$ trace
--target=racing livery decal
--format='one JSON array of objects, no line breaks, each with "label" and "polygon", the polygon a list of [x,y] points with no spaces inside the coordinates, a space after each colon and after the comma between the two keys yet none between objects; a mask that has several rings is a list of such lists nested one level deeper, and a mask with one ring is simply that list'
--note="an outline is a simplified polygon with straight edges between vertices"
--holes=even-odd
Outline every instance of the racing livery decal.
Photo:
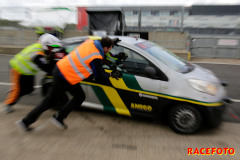
[{"label": "racing livery decal", "polygon": [[151,112],[152,111],[152,107],[149,105],[139,104],[135,103],[131,103],[131,109],[143,110],[144,111]]},{"label": "racing livery decal", "polygon": [[139,97],[150,98],[151,99],[158,100],[158,97],[145,94],[139,93]]},{"label": "racing livery decal", "polygon": [[140,93],[150,96],[156,96],[154,97],[164,98],[172,100],[179,101],[187,102],[200,105],[207,106],[214,106],[212,107],[219,106],[220,106],[224,103],[220,102],[206,102],[198,101],[190,99],[179,97],[174,96],[170,95],[153,92],[151,91],[143,90],[138,83],[134,75],[128,74],[124,74],[123,72],[123,76],[121,79],[117,80],[113,78],[110,78],[110,80],[114,88],[126,90],[131,92]]},{"label": "racing livery decal", "polygon": [[89,82],[83,81],[80,83],[90,85],[93,89],[95,93],[104,107],[104,110],[110,111],[114,111],[118,114],[122,115],[131,116],[130,112],[129,111],[121,98],[118,93],[113,87]]}]

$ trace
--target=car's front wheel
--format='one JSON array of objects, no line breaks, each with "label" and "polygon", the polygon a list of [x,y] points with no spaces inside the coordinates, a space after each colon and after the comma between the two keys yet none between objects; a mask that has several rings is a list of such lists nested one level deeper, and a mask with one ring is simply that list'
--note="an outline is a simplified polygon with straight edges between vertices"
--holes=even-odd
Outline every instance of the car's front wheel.
[{"label": "car's front wheel", "polygon": [[202,122],[202,117],[201,112],[192,106],[188,104],[179,104],[170,109],[169,113],[168,114],[168,121],[170,126],[174,131],[178,133],[189,134],[196,132],[201,126]]}]

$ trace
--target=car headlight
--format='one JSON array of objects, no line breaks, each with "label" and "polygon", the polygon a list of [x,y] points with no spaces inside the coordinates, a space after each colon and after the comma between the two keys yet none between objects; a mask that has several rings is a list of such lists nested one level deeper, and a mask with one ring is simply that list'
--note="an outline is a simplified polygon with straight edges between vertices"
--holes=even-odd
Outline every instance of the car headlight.
[{"label": "car headlight", "polygon": [[192,79],[188,79],[188,81],[191,86],[192,87],[197,90],[201,92],[202,92],[212,95],[216,95],[217,91],[217,87],[213,84],[202,80]]}]

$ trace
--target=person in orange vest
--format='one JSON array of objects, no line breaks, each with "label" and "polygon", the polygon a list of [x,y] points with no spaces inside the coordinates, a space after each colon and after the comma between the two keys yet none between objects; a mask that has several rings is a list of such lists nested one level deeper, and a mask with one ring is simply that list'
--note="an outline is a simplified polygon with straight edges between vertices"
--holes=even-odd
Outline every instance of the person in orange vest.
[{"label": "person in orange vest", "polygon": [[31,131],[32,129],[30,125],[36,121],[41,114],[53,106],[63,94],[67,91],[71,94],[73,98],[66,103],[62,109],[60,109],[58,113],[52,116],[52,123],[58,127],[63,129],[67,129],[67,126],[64,121],[72,110],[76,107],[81,105],[85,99],[85,94],[79,82],[87,78],[93,74],[96,80],[101,81],[109,81],[110,76],[114,78],[121,78],[114,73],[106,73],[102,67],[102,65],[104,54],[108,53],[113,47],[113,40],[107,37],[105,37],[100,40],[87,40],[76,48],[66,56],[62,59],[58,61],[54,71],[53,80],[53,84],[52,89],[49,94],[45,97],[39,105],[26,115],[23,119],[16,122],[17,126],[24,131]]},{"label": "person in orange vest", "polygon": [[59,39],[51,35],[46,33],[39,37],[39,41],[26,47],[12,58],[9,62],[10,68],[10,77],[12,84],[11,89],[7,96],[5,101],[4,102],[4,110],[6,114],[11,113],[14,111],[13,106],[22,96],[29,94],[34,90],[34,76],[39,72],[37,71],[42,70],[46,72],[50,72],[52,71],[54,66],[51,64],[47,63],[47,57],[51,55],[53,48],[60,47],[64,46],[63,45]]}]

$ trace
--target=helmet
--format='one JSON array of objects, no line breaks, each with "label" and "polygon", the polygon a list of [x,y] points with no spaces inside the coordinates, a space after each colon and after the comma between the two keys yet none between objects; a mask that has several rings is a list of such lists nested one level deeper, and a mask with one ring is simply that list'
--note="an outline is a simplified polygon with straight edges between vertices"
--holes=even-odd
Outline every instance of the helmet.
[{"label": "helmet", "polygon": [[63,45],[61,41],[56,37],[50,34],[46,33],[42,35],[39,37],[39,40],[44,50],[48,50],[48,47],[46,46],[50,46],[56,48],[63,47]]},{"label": "helmet", "polygon": [[40,35],[45,33],[45,29],[41,27],[35,27],[35,32]]}]

